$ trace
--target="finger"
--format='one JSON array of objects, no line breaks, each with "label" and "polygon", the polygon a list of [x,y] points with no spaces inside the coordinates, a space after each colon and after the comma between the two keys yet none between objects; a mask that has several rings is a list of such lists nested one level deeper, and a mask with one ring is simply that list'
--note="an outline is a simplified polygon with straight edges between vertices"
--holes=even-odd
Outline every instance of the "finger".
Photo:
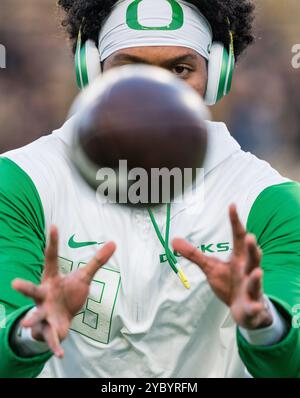
[{"label": "finger", "polygon": [[264,307],[262,303],[258,302],[252,302],[244,305],[244,309],[246,316],[250,318],[254,318],[256,316],[260,313],[261,313]]},{"label": "finger", "polygon": [[43,332],[45,341],[46,341],[50,349],[56,357],[61,358],[63,358],[64,354],[64,351],[61,346],[60,343],[58,335],[54,328],[50,325],[48,323],[45,327]]},{"label": "finger", "polygon": [[105,264],[106,264],[111,257],[114,253],[116,249],[116,246],[114,242],[108,242],[103,248],[99,250],[92,260],[83,268],[81,269],[87,279],[88,283],[90,283],[94,277],[94,276],[99,269]]},{"label": "finger", "polygon": [[45,258],[44,279],[46,279],[52,277],[53,277],[58,274],[58,231],[56,226],[51,226],[50,233],[50,238],[48,247],[46,249],[45,254]]},{"label": "finger", "polygon": [[207,274],[211,268],[213,266],[214,266],[217,260],[215,258],[206,256],[199,250],[194,246],[185,240],[180,238],[175,238],[172,242],[173,248],[184,257],[199,266],[205,274]]},{"label": "finger", "polygon": [[40,287],[36,285],[31,282],[20,279],[15,279],[12,284],[13,288],[24,295],[31,298],[35,300],[36,303],[39,303],[44,300],[45,296],[44,292],[40,289]]},{"label": "finger", "polygon": [[47,315],[45,310],[39,309],[38,309],[29,316],[24,318],[21,322],[21,326],[27,328],[32,327],[37,324],[43,322],[46,318]]},{"label": "finger", "polygon": [[246,243],[248,254],[248,258],[245,269],[245,273],[248,275],[256,268],[260,267],[261,260],[262,256],[262,253],[260,249],[257,244],[256,239],[254,235],[247,235],[246,238]]},{"label": "finger", "polygon": [[256,301],[260,299],[262,295],[262,276],[263,274],[261,269],[259,268],[255,268],[250,275],[249,280],[248,280],[246,289],[251,299],[256,300]]},{"label": "finger", "polygon": [[235,205],[231,205],[229,211],[230,219],[232,228],[233,238],[233,254],[237,257],[241,257],[246,255],[246,245],[245,241],[246,235],[246,231],[239,218],[236,207]]}]

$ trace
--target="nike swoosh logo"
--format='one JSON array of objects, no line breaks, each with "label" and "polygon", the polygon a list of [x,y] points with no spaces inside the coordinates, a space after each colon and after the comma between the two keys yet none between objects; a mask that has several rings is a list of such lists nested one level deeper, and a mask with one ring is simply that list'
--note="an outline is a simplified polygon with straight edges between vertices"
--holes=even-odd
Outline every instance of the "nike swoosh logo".
[{"label": "nike swoosh logo", "polygon": [[74,240],[75,236],[75,234],[72,236],[71,236],[68,242],[69,247],[73,249],[75,249],[89,246],[96,245],[100,245],[106,243],[104,242],[95,242],[91,241],[83,242],[77,242]]}]

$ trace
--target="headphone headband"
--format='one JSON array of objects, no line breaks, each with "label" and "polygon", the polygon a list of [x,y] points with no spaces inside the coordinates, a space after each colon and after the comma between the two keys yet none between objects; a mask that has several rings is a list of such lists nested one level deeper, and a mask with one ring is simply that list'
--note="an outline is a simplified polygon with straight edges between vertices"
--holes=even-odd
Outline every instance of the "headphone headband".
[{"label": "headphone headband", "polygon": [[[205,97],[205,101],[207,105],[213,105],[229,93],[231,88],[235,63],[234,44],[234,35],[231,29],[230,18],[226,18],[229,26],[230,42],[228,51],[225,47],[223,43],[213,41],[210,53],[210,57],[208,61],[208,79]],[[80,28],[78,35],[75,58],[75,64],[77,85],[81,90],[85,87],[100,75],[101,73],[100,53],[96,45],[92,40],[88,40],[83,44],[81,30]]]}]

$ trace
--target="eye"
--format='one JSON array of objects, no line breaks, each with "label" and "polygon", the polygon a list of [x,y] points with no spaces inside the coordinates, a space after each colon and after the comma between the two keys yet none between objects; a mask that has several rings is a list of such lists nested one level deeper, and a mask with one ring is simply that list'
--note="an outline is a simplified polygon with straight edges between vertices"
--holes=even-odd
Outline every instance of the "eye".
[{"label": "eye", "polygon": [[187,78],[192,71],[192,68],[184,65],[178,65],[172,69],[172,73],[173,73],[179,77],[182,78]]}]

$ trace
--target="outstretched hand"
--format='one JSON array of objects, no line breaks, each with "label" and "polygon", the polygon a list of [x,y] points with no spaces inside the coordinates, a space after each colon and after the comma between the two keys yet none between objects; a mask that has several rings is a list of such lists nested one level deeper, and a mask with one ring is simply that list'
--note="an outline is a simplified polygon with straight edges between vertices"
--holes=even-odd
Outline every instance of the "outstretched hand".
[{"label": "outstretched hand", "polygon": [[262,255],[257,243],[254,235],[247,234],[245,229],[239,219],[236,208],[233,204],[229,211],[233,237],[233,252],[228,262],[222,261],[214,257],[207,256],[195,247],[183,239],[174,239],[173,244],[174,249],[184,257],[199,266],[202,271],[204,272],[211,287],[219,299],[229,306],[233,318],[238,325],[248,329],[255,329],[269,326],[272,322],[272,316],[267,307],[264,299],[262,287],[262,280],[263,272],[260,265]]},{"label": "outstretched hand", "polygon": [[84,304],[88,296],[90,285],[96,272],[108,261],[113,254],[116,248],[115,244],[111,242],[106,244],[103,248],[99,250],[92,260],[85,266],[65,276],[59,273],[58,262],[58,233],[57,228],[53,226],[50,233],[50,241],[45,253],[45,266],[42,280],[40,285],[38,286],[30,282],[19,279],[14,280],[13,284],[13,288],[26,296],[31,298],[35,301],[37,310],[21,321],[21,326],[27,328],[32,327],[32,336],[37,340],[46,342],[53,353],[58,357],[63,357],[64,353],[60,344],[67,336],[70,326],[72,320]]}]

